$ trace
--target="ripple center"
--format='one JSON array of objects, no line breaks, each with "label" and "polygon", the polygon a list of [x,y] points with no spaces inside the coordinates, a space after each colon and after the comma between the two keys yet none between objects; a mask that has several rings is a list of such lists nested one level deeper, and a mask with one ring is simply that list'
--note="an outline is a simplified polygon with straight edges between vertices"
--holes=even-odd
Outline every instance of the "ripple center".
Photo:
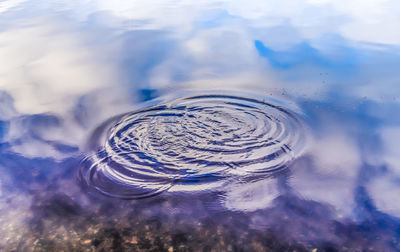
[{"label": "ripple center", "polygon": [[178,99],[171,102],[126,114],[116,119],[113,126],[109,129],[106,141],[101,150],[87,157],[81,170],[81,177],[86,184],[106,195],[122,198],[139,198],[152,196],[167,190],[176,183],[184,183],[203,188],[211,188],[235,177],[248,177],[271,173],[286,167],[289,162],[298,155],[302,146],[303,130],[302,124],[293,112],[271,103],[251,98],[222,95],[202,95]]}]

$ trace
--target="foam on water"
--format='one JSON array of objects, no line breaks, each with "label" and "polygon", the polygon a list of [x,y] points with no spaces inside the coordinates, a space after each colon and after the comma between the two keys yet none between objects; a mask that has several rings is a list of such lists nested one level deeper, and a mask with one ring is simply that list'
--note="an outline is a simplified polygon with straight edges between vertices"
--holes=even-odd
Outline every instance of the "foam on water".
[{"label": "foam on water", "polygon": [[108,196],[123,198],[137,198],[148,197],[163,192],[176,184],[201,188],[201,190],[208,189],[223,185],[225,181],[266,175],[285,168],[298,154],[304,142],[303,126],[294,113],[277,105],[252,98],[222,95],[202,95],[178,99],[171,102],[128,113],[117,118],[108,132],[107,138],[101,150],[87,157],[84,162],[80,175],[85,184]]}]

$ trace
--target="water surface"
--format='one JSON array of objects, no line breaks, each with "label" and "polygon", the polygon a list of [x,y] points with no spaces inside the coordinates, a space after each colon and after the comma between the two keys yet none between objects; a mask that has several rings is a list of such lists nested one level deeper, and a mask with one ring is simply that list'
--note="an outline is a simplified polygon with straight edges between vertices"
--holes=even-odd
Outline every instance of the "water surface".
[{"label": "water surface", "polygon": [[398,198],[400,191],[400,115],[398,66],[400,62],[400,5],[393,1],[296,1],[286,4],[275,1],[202,1],[196,3],[185,1],[60,1],[56,2],[0,0],[0,248],[5,251],[144,251],[313,251],[399,251],[400,209]]}]

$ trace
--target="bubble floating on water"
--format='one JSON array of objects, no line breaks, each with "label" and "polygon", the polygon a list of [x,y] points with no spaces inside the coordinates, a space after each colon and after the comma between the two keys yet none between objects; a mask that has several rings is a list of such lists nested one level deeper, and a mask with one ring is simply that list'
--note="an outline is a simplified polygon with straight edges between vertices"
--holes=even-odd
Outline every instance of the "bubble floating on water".
[{"label": "bubble floating on water", "polygon": [[197,186],[203,190],[214,186],[222,181],[238,177],[243,178],[270,174],[283,168],[298,155],[303,143],[303,126],[294,113],[279,106],[257,99],[223,95],[199,95],[175,100],[168,103],[125,114],[114,121],[115,123],[109,130],[106,141],[101,150],[85,159],[81,173],[82,180],[88,185],[104,194],[114,197],[133,199],[152,196],[167,190],[175,184]]}]

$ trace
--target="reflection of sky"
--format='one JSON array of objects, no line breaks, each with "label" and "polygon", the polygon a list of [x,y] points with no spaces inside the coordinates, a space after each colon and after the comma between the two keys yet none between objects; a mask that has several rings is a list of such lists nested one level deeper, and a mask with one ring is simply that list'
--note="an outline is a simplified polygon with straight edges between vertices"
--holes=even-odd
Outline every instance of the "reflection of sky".
[{"label": "reflection of sky", "polygon": [[[0,185],[9,188],[12,180],[25,179],[29,182],[34,178],[27,176],[18,177],[33,162],[40,163],[37,168],[39,176],[56,163],[79,155],[91,130],[105,119],[137,107],[140,102],[171,92],[192,89],[228,89],[260,94],[293,103],[303,111],[303,116],[310,128],[310,140],[303,158],[293,166],[293,170],[285,183],[299,197],[333,206],[339,216],[357,218],[357,192],[364,187],[377,211],[400,217],[400,206],[396,198],[400,189],[400,154],[398,146],[400,139],[400,96],[398,67],[400,62],[400,4],[395,1],[356,1],[300,0],[288,2],[268,1],[200,1],[98,1],[43,3],[16,1],[0,1],[0,123],[0,170],[7,175],[2,176]],[[251,212],[263,208],[273,207],[279,192],[275,180],[269,178],[265,184],[259,181],[241,188],[227,187],[224,198],[227,209]]]}]

